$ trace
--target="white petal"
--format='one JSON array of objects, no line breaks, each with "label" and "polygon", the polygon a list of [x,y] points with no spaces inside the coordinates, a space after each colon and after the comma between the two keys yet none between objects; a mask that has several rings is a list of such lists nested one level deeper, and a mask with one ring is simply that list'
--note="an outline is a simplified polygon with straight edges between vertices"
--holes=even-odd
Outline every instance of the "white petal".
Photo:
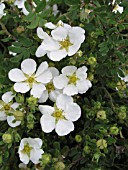
[{"label": "white petal", "polygon": [[15,83],[14,85],[14,89],[16,92],[25,93],[29,91],[30,89],[29,84],[24,82],[23,83],[21,82],[22,83],[18,82],[20,83]]},{"label": "white petal", "polygon": [[69,46],[68,52],[68,56],[71,56],[75,54],[79,49],[81,44],[77,44],[79,43],[75,44],[71,46]]},{"label": "white petal", "polygon": [[48,69],[45,71],[37,77],[35,78],[37,82],[44,83],[45,84],[50,82],[52,78],[52,74]]},{"label": "white petal", "polygon": [[61,74],[58,76],[56,76],[53,80],[53,82],[54,86],[58,89],[62,89],[67,85],[69,80],[68,79],[65,75]]},{"label": "white petal", "polygon": [[[15,121],[15,117],[13,116],[7,116],[7,121],[10,126],[13,127],[19,126],[21,123],[21,121]],[[13,123],[13,121],[14,121],[14,122]]]},{"label": "white petal", "polygon": [[45,61],[46,62],[42,62],[39,66],[36,73],[35,77],[36,77],[43,73],[48,67],[48,63]]},{"label": "white petal", "polygon": [[37,30],[37,34],[40,39],[44,39],[48,37],[49,36],[46,32],[45,33],[41,27],[38,27]]},{"label": "white petal", "polygon": [[71,103],[73,104],[67,104],[64,111],[65,111],[65,115],[66,119],[73,121],[75,121],[79,119],[81,115],[81,109],[79,105],[75,103]]},{"label": "white petal", "polygon": [[48,53],[47,54],[48,58],[53,61],[59,61],[67,56],[67,51],[64,49],[60,50],[52,51]]},{"label": "white petal", "polygon": [[18,108],[20,104],[16,102],[12,104],[11,107],[12,108],[15,110],[17,109],[15,108]]},{"label": "white petal", "polygon": [[30,147],[31,147],[35,149],[40,149],[42,145],[42,140],[39,138],[34,138],[34,139],[29,137],[29,139],[28,137],[26,141],[28,141],[25,143],[28,143]]},{"label": "white petal", "polygon": [[14,97],[15,95],[10,91],[8,92],[7,92],[2,95],[2,99],[5,103],[9,103]]},{"label": "white petal", "polygon": [[78,89],[74,84],[70,84],[66,86],[63,90],[63,94],[65,94],[69,96],[72,96],[78,94]]},{"label": "white petal", "polygon": [[34,84],[30,92],[30,94],[34,96],[36,98],[40,98],[44,90],[46,90],[45,86],[42,84]]},{"label": "white petal", "polygon": [[64,136],[70,133],[70,132],[74,130],[74,125],[71,121],[65,120],[59,120],[56,125],[56,126],[55,130],[58,135],[60,136]]},{"label": "white petal", "polygon": [[49,93],[49,99],[54,102],[55,102],[59,94],[63,93],[58,90],[55,90]]},{"label": "white petal", "polygon": [[126,82],[128,82],[128,75],[124,77],[123,80]]},{"label": "white petal", "polygon": [[39,163],[39,159],[43,156],[41,155],[45,152],[41,149],[32,149],[30,153],[30,159],[34,164],[38,164]]},{"label": "white petal", "polygon": [[29,14],[29,10],[28,12],[27,9],[26,10],[25,5],[22,9],[23,14],[27,16]]},{"label": "white petal", "polygon": [[87,68],[86,66],[81,66],[83,67],[78,68],[76,72],[76,76],[81,79],[83,79],[87,78],[87,72],[86,74]]},{"label": "white petal", "polygon": [[24,6],[24,4],[25,0],[16,0],[14,3],[14,5],[17,5],[19,9],[20,8],[23,8]]},{"label": "white petal", "polygon": [[45,89],[41,95],[40,99],[39,99],[38,103],[43,103],[47,101],[48,97],[48,91],[46,90]]},{"label": "white petal", "polygon": [[21,162],[25,163],[23,164],[28,164],[29,162],[29,158],[27,154],[25,154],[21,151],[19,151],[19,155]]},{"label": "white petal", "polygon": [[7,117],[4,111],[0,111],[0,121],[3,121],[7,119]]},{"label": "white petal", "polygon": [[58,69],[57,69],[54,67],[49,67],[49,69],[52,74],[52,78],[54,78],[54,77],[59,75],[59,73]]},{"label": "white petal", "polygon": [[55,118],[49,115],[43,115],[40,120],[41,126],[42,127],[42,131],[44,131],[46,133],[52,132],[55,128]]},{"label": "white petal", "polygon": [[14,82],[18,82],[25,81],[27,79],[24,74],[20,69],[15,68],[11,70],[10,70],[8,74],[10,80]]},{"label": "white petal", "polygon": [[28,75],[32,75],[36,70],[36,62],[32,59],[24,59],[26,60],[22,61],[21,66],[22,71],[26,74]]},{"label": "white petal", "polygon": [[73,103],[73,98],[64,94],[60,94],[60,96],[59,94],[56,100],[56,103],[57,107],[63,110],[65,109],[66,105],[66,104]]},{"label": "white petal", "polygon": [[50,29],[55,29],[56,28],[56,24],[55,26],[52,22],[49,22],[45,24],[45,28],[46,27]]},{"label": "white petal", "polygon": [[49,36],[48,38],[44,39],[44,40],[41,45],[42,45],[42,47],[44,50],[49,51],[58,50],[60,47],[59,42],[58,42],[54,40]]},{"label": "white petal", "polygon": [[54,111],[54,107],[53,107],[46,105],[39,105],[39,109],[42,114],[45,114],[48,115],[46,114],[51,115]]},{"label": "white petal", "polygon": [[67,66],[62,69],[62,73],[68,76],[74,74],[76,72],[77,68],[78,67],[72,66]]},{"label": "white petal", "polygon": [[77,81],[76,85],[80,94],[82,94],[86,92],[92,85],[90,81],[88,80],[80,80],[78,81]]},{"label": "white petal", "polygon": [[52,31],[51,30],[51,34],[53,38],[54,39],[58,41],[62,41],[66,39],[68,34],[68,30],[61,26],[58,27]]},{"label": "white petal", "polygon": [[42,43],[37,49],[35,55],[37,56],[35,57],[40,57],[44,56],[47,52],[48,51],[44,50],[43,46],[42,48]]}]

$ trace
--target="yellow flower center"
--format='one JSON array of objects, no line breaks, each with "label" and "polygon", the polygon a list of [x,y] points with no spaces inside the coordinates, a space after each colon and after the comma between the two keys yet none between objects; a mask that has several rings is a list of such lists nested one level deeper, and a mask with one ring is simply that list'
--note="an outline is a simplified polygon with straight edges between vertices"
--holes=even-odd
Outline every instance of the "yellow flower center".
[{"label": "yellow flower center", "polygon": [[67,52],[69,47],[69,46],[73,45],[70,41],[68,37],[64,40],[62,41],[60,41],[61,49],[65,48]]},{"label": "yellow flower center", "polygon": [[69,82],[67,83],[72,84],[76,84],[76,83],[78,79],[78,77],[74,74],[70,76],[69,77]]},{"label": "yellow flower center", "polygon": [[117,11],[118,7],[118,5],[116,5],[113,10]]},{"label": "yellow flower center", "polygon": [[33,83],[35,81],[34,77],[30,77],[27,79],[28,83]]},{"label": "yellow flower center", "polygon": [[61,109],[56,109],[54,113],[51,115],[54,117],[58,120],[59,119],[64,119],[63,112]]},{"label": "yellow flower center", "polygon": [[49,93],[55,89],[53,83],[49,83],[46,85],[46,89],[47,89]]},{"label": "yellow flower center", "polygon": [[11,107],[10,106],[9,104],[5,104],[4,106],[4,110],[7,111],[9,111]]},{"label": "yellow flower center", "polygon": [[30,151],[32,150],[32,146],[31,148],[28,143],[24,145],[24,149],[21,151],[28,155],[30,155]]}]

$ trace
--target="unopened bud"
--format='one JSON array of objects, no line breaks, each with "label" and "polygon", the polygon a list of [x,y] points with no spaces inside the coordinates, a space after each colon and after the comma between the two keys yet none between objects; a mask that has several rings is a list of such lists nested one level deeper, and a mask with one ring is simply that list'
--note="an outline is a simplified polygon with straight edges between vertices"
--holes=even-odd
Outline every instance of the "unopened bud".
[{"label": "unopened bud", "polygon": [[102,149],[107,148],[107,141],[103,139],[101,139],[97,141],[96,144],[99,149]]},{"label": "unopened bud", "polygon": [[55,170],[64,170],[65,168],[65,164],[62,162],[57,162],[54,166]]},{"label": "unopened bud", "polygon": [[115,135],[116,135],[120,132],[119,131],[118,127],[114,126],[110,128],[110,134]]},{"label": "unopened bud", "polygon": [[97,113],[97,118],[101,120],[105,120],[106,118],[106,112],[103,110],[99,111]]},{"label": "unopened bud", "polygon": [[25,30],[23,26],[18,26],[20,27],[17,27],[16,31],[18,32],[16,33],[21,33],[25,31],[23,30]]},{"label": "unopened bud", "polygon": [[78,142],[78,143],[82,141],[82,137],[80,135],[76,135],[75,138],[76,142]]},{"label": "unopened bud", "polygon": [[8,143],[8,144],[12,142],[12,135],[10,134],[5,134],[7,133],[3,134],[2,138],[4,143]]},{"label": "unopened bud", "polygon": [[22,121],[24,118],[24,113],[21,111],[16,111],[14,112],[13,113],[13,114],[16,120],[18,121]]},{"label": "unopened bud", "polygon": [[91,65],[95,65],[96,63],[97,62],[95,57],[89,57],[88,59],[88,63]]}]

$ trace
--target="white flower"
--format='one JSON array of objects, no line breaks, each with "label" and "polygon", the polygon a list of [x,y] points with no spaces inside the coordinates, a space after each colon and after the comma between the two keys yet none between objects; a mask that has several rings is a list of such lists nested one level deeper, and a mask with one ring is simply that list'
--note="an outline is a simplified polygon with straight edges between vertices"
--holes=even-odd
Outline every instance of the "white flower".
[{"label": "white flower", "polygon": [[[44,90],[46,90],[45,86],[43,85],[49,83],[52,78],[52,74],[51,73],[48,69],[48,63],[46,61],[41,63],[37,70],[37,72],[36,69],[36,62],[32,59],[25,59],[21,64],[21,70],[17,68],[11,69],[8,75],[10,80],[17,83],[14,84],[14,89],[16,92],[25,93],[29,91],[31,89],[30,93],[36,98],[40,98],[41,95]],[[36,72],[35,74],[35,70]]]},{"label": "white flower", "polygon": [[60,26],[61,26],[68,29],[72,27],[68,24],[64,23],[60,20],[56,25],[51,22],[46,23],[45,26],[46,27],[50,29],[54,29]]},{"label": "white flower", "polygon": [[63,94],[59,94],[56,100],[56,104],[52,107],[47,105],[40,105],[39,108],[40,111],[43,115],[40,120],[41,126],[43,131],[46,133],[52,132],[55,128],[56,133],[60,136],[63,136],[68,134],[72,131],[74,130],[74,126],[73,122],[79,119],[81,115],[81,110],[78,104],[77,104],[73,102],[73,98]]},{"label": "white flower", "polygon": [[112,13],[113,11],[116,15],[117,11],[121,14],[123,11],[123,7],[122,7],[117,4],[112,11]]},{"label": "white flower", "polygon": [[53,14],[55,17],[58,13],[59,12],[57,4],[55,4],[52,6],[53,10]]},{"label": "white flower", "polygon": [[25,14],[23,15],[28,15],[29,13],[25,7],[25,4],[26,0],[16,0],[14,3],[15,7],[16,6],[20,9],[22,9],[22,12]]},{"label": "white flower", "polygon": [[5,4],[0,2],[0,20],[2,17],[3,16],[7,14],[5,12],[4,14]]},{"label": "white flower", "polygon": [[87,75],[86,70],[87,72],[87,67],[84,66],[77,69],[77,67],[73,66],[67,66],[62,69],[62,74],[59,74],[61,75],[55,77],[53,80],[53,82],[54,86],[58,89],[63,89],[63,94],[65,94],[69,96],[72,96],[79,93],[82,94],[86,92],[92,85],[90,81],[88,80],[87,79]]},{"label": "white flower", "polygon": [[53,82],[53,78],[59,75],[59,71],[54,67],[50,67],[48,68],[52,74],[52,79],[49,83],[45,85],[46,87],[46,89],[42,94],[39,100],[39,103],[47,102],[45,101],[49,98],[51,101],[55,102],[57,97],[61,92],[62,94],[62,90],[59,90],[55,88]]},{"label": "white flower", "polygon": [[47,53],[48,58],[52,60],[53,61],[59,61],[67,56],[67,55],[70,56],[74,55],[79,49],[81,45],[85,38],[85,34],[84,36],[85,31],[82,28],[78,27],[74,27],[66,28],[63,26],[58,26],[58,27],[51,31],[51,33],[52,37],[47,34],[40,28],[37,29],[41,31],[37,31],[38,37],[42,38],[43,40],[42,44],[39,46],[36,52],[36,56],[39,57],[43,56]]},{"label": "white flower", "polygon": [[19,106],[19,104],[15,102],[14,104],[12,101],[14,97],[13,93],[10,91],[2,95],[2,100],[0,102],[0,121],[8,120],[7,121],[7,122],[11,127],[15,127],[20,125],[21,123],[21,121],[16,121],[15,116],[14,118],[13,114]]},{"label": "white flower", "polygon": [[33,138],[35,139],[28,137],[30,138],[26,138],[22,139],[20,144],[18,152],[19,154],[20,159],[24,164],[28,164],[30,160],[35,164],[38,164],[39,163],[39,159],[43,156],[41,155],[45,152],[41,149],[40,149],[42,145],[42,140],[39,138]]}]

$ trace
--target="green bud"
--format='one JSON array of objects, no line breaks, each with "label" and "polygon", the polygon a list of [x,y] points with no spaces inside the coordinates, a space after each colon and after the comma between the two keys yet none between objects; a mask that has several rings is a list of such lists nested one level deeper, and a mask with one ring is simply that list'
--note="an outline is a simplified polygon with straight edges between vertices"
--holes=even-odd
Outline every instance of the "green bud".
[{"label": "green bud", "polygon": [[127,108],[125,106],[121,106],[120,108],[120,112],[126,112]]},{"label": "green bud", "polygon": [[51,159],[51,155],[46,153],[47,154],[43,154],[42,157],[42,162],[41,160],[42,164],[45,164],[46,165],[50,163]]},{"label": "green bud", "polygon": [[125,90],[126,88],[126,84],[123,80],[118,82],[117,83],[117,89],[120,90]]},{"label": "green bud", "polygon": [[103,110],[99,111],[97,113],[97,118],[101,120],[105,120],[106,118],[106,112]]},{"label": "green bud", "polygon": [[65,164],[62,162],[57,162],[54,166],[55,170],[64,170],[65,168]]},{"label": "green bud", "polygon": [[83,53],[80,49],[77,53],[80,58],[83,54]]},{"label": "green bud", "polygon": [[7,144],[12,143],[12,135],[10,134],[5,134],[7,133],[3,134],[2,138],[4,143],[9,143]]},{"label": "green bud", "polygon": [[27,101],[29,105],[37,105],[37,103],[38,99],[32,96],[28,98]]},{"label": "green bud", "polygon": [[119,131],[118,127],[114,126],[110,128],[110,134],[115,135],[116,135],[120,132]]},{"label": "green bud", "polygon": [[24,113],[21,111],[16,111],[14,112],[13,113],[13,114],[16,120],[18,121],[22,121],[24,118]]},{"label": "green bud", "polygon": [[90,152],[90,147],[87,145],[83,147],[85,148],[83,149],[86,154],[89,154]]},{"label": "green bud", "polygon": [[96,143],[97,147],[100,149],[108,148],[107,147],[107,141],[103,139],[99,139]]},{"label": "green bud", "polygon": [[76,135],[75,138],[76,142],[78,142],[78,143],[82,141],[82,137],[80,135]]},{"label": "green bud", "polygon": [[25,31],[24,27],[22,26],[20,26],[16,28],[17,33],[19,33],[19,34]]},{"label": "green bud", "polygon": [[120,112],[118,113],[118,117],[121,121],[122,120],[126,118],[126,112]]},{"label": "green bud", "polygon": [[89,74],[87,78],[88,80],[93,81],[94,79],[94,74],[90,73]]},{"label": "green bud", "polygon": [[96,63],[97,62],[95,57],[89,57],[88,59],[88,63],[91,65],[95,65]]},{"label": "green bud", "polygon": [[96,102],[95,104],[95,108],[98,109],[102,108],[101,107],[101,102]]},{"label": "green bud", "polygon": [[17,103],[24,103],[24,96],[22,94],[18,94],[15,98]]}]

